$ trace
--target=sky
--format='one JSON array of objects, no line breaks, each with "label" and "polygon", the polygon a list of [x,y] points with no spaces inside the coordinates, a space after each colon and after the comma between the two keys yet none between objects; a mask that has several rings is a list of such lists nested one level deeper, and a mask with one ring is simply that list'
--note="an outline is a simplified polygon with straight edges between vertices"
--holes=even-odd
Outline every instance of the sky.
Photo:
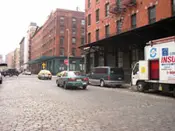
[{"label": "sky", "polygon": [[51,11],[57,8],[61,8],[65,9],[76,10],[77,5],[78,6],[80,11],[85,11],[84,9],[85,4],[85,0],[4,0],[0,1],[0,54],[2,54],[5,58],[5,55],[12,51],[13,51],[18,47],[19,49],[19,42],[21,41],[22,37],[24,37],[27,31],[28,25],[29,27],[30,22],[36,22],[38,26],[41,26],[46,20]]}]

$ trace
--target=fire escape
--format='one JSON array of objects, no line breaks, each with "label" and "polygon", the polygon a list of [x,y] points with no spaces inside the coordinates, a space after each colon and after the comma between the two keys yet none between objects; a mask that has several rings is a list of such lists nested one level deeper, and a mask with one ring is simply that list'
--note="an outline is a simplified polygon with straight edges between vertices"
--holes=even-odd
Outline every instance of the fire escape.
[{"label": "fire escape", "polygon": [[116,3],[111,5],[110,8],[110,13],[111,13],[117,16],[119,19],[121,23],[120,22],[120,27],[122,30],[122,27],[124,20],[125,15],[128,9],[133,8],[131,7],[136,7],[137,2],[135,1],[137,0],[116,0]]}]

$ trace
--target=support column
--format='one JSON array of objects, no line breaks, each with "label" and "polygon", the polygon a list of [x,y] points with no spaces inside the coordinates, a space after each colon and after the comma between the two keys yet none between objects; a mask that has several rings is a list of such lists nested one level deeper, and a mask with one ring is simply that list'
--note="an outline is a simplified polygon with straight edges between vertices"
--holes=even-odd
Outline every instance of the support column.
[{"label": "support column", "polygon": [[104,66],[107,66],[107,56],[108,48],[106,47],[104,47]]},{"label": "support column", "polygon": [[99,64],[99,54],[96,50],[94,57],[94,65],[96,68]]}]

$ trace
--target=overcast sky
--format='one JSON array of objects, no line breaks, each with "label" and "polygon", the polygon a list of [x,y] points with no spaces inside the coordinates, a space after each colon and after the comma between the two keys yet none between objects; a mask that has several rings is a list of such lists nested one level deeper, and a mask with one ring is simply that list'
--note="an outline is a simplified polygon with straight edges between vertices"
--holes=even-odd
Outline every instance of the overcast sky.
[{"label": "overcast sky", "polygon": [[85,1],[86,0],[2,0],[0,3],[0,54],[1,54],[5,55],[11,51],[12,51],[17,47],[19,47],[19,43],[22,38],[25,34],[30,23],[31,22],[35,22],[40,26],[42,25],[51,11],[57,8],[62,8],[67,9],[76,10],[77,5],[81,11],[84,11]]}]

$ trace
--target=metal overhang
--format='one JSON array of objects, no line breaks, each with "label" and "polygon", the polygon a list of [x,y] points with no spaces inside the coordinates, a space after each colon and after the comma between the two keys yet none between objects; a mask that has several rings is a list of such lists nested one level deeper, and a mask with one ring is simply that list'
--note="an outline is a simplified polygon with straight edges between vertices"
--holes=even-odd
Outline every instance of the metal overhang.
[{"label": "metal overhang", "polygon": [[90,47],[90,48],[94,46],[98,46],[109,45],[109,43],[113,46],[119,46],[127,44],[139,44],[141,45],[142,43],[142,46],[146,44],[146,42],[157,39],[161,38],[175,35],[175,16],[168,18],[160,20],[160,21],[147,25],[134,29],[116,35],[103,39],[100,40],[92,43],[81,46],[78,48],[85,48]]}]

